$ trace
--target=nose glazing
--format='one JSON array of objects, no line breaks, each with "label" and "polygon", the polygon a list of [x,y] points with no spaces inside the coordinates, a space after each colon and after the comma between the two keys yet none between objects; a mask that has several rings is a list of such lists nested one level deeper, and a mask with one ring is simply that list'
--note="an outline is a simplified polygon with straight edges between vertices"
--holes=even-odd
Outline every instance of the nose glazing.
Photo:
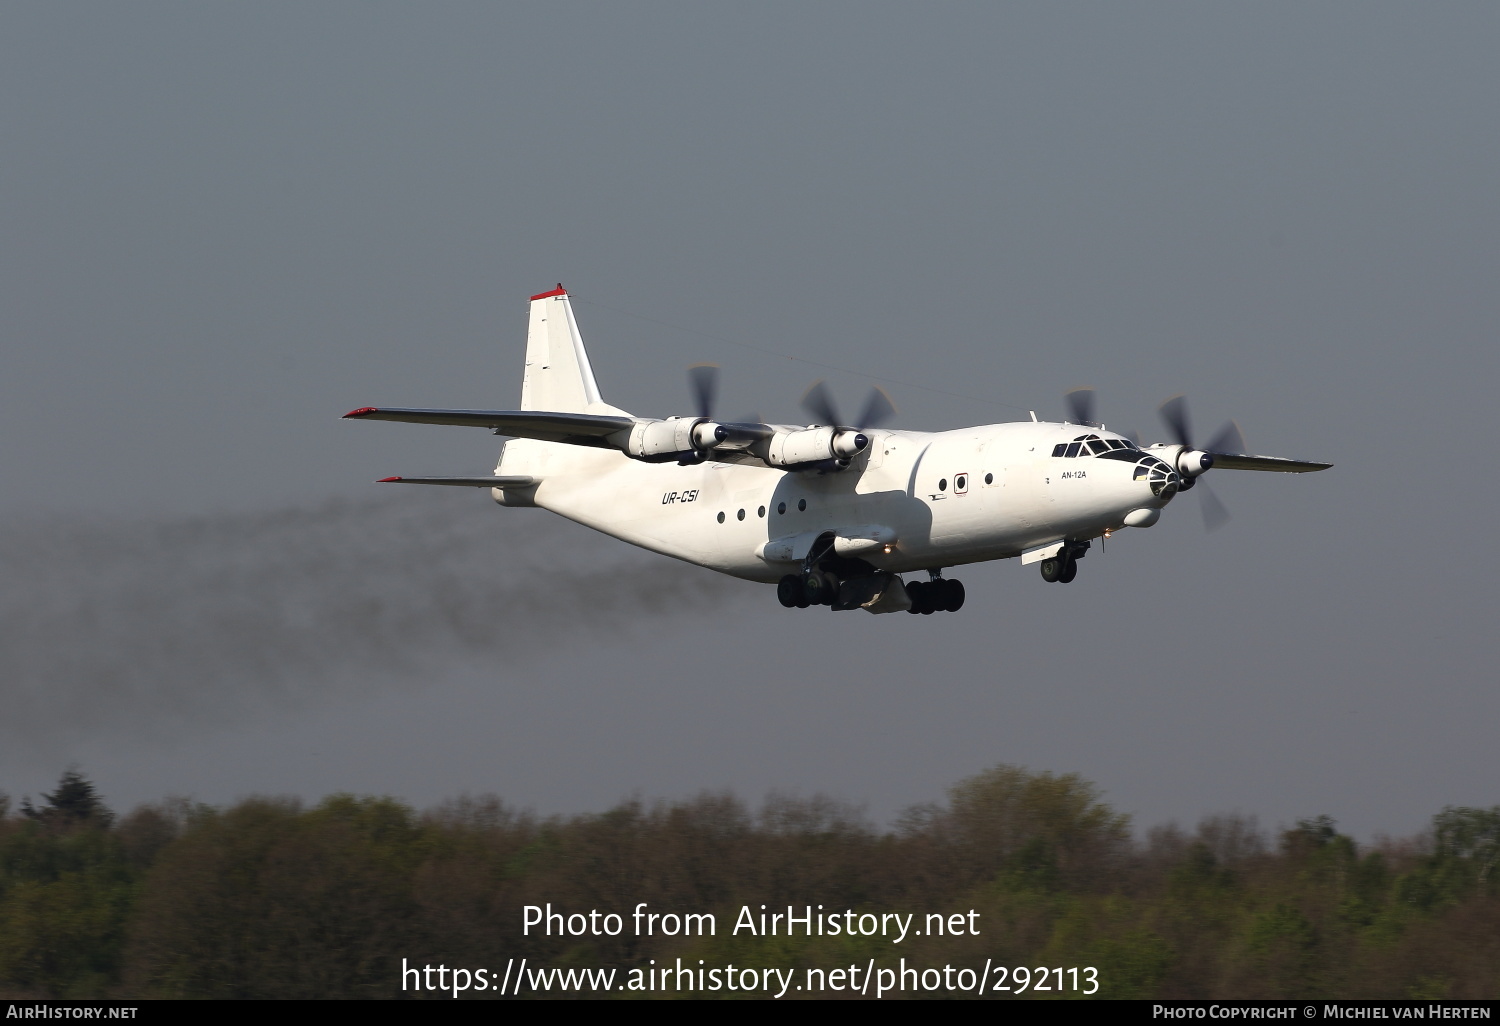
[{"label": "nose glazing", "polygon": [[1153,456],[1145,456],[1137,463],[1134,473],[1134,480],[1143,481],[1149,485],[1154,496],[1163,499],[1169,499],[1180,490],[1181,478],[1169,465]]}]

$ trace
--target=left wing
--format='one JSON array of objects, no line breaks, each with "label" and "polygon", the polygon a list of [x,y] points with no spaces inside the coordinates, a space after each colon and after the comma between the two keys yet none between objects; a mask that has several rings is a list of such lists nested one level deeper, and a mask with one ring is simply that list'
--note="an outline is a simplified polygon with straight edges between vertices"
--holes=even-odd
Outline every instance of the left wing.
[{"label": "left wing", "polygon": [[342,419],[381,420],[412,423],[489,428],[497,434],[555,442],[606,448],[621,448],[619,444],[607,440],[610,435],[631,430],[637,421],[630,417],[542,411],[492,411],[379,408],[365,407],[346,413]]},{"label": "left wing", "polygon": [[528,487],[537,483],[537,479],[531,476],[516,475],[510,476],[475,477],[403,477],[397,476],[380,479],[376,483],[403,483],[471,487],[498,488],[515,488]]}]

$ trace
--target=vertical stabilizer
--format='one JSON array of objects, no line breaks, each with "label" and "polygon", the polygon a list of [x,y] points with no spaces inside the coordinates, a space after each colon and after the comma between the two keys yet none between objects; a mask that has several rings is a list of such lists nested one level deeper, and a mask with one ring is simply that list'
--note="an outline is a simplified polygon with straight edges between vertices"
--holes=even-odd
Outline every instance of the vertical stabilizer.
[{"label": "vertical stabilizer", "polygon": [[559,284],[557,288],[531,297],[525,370],[520,409],[565,412],[586,412],[591,405],[602,402],[566,290]]}]

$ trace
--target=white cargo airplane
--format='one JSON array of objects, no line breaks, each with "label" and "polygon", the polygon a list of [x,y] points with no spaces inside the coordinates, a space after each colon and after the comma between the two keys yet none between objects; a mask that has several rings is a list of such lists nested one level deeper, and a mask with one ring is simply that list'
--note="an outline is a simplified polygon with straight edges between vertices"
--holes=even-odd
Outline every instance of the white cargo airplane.
[{"label": "white cargo airplane", "polygon": [[[1326,469],[1330,464],[1242,454],[1243,441],[1232,421],[1201,449],[1191,443],[1185,404],[1179,396],[1161,407],[1173,440],[1145,447],[1092,421],[1092,390],[1069,392],[1070,422],[1021,421],[931,433],[877,428],[895,409],[877,388],[855,422],[842,421],[821,381],[803,399],[818,423],[807,425],[719,422],[712,415],[717,369],[704,364],[690,369],[697,415],[664,419],[637,418],[602,401],[566,290],[561,286],[531,297],[525,372],[519,411],[360,408],[345,418],[482,427],[507,437],[491,478],[385,478],[385,482],[487,487],[503,506],[538,506],[640,547],[751,581],[775,583],[782,606],[924,613],[959,610],[965,600],[962,583],[942,576],[943,568],[1010,557],[1038,564],[1044,581],[1070,583],[1092,541],[1126,527],[1150,527],[1177,493],[1192,488],[1209,468],[1301,473]],[[1228,518],[1218,499],[1204,495],[1204,520],[1212,527]],[[902,580],[925,571],[928,580]]]}]

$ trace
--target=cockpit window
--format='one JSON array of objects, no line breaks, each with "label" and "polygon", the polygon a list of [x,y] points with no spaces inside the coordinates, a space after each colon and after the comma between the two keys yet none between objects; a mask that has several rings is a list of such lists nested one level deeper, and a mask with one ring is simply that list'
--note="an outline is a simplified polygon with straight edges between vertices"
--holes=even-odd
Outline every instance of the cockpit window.
[{"label": "cockpit window", "polygon": [[1057,443],[1052,450],[1052,457],[1073,458],[1109,454],[1120,450],[1139,451],[1139,447],[1130,441],[1119,438],[1103,438],[1096,434],[1077,435],[1071,443]]}]

